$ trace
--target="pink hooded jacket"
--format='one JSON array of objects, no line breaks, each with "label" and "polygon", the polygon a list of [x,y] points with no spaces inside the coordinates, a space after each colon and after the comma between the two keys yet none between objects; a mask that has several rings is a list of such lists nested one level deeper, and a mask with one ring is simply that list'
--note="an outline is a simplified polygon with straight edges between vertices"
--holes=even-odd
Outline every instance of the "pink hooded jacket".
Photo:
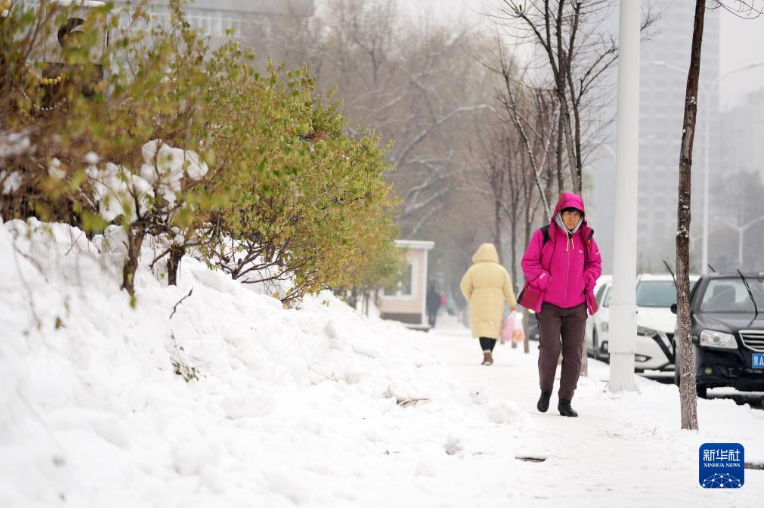
[{"label": "pink hooded jacket", "polygon": [[[594,286],[601,273],[601,256],[596,243],[593,238],[593,230],[589,228],[585,219],[585,211],[582,198],[576,194],[565,192],[560,195],[548,229],[549,239],[544,245],[543,234],[540,229],[535,232],[524,254],[521,264],[527,282],[525,290],[539,297],[530,299],[534,312],[540,312],[542,303],[546,302],[562,308],[571,308],[586,302],[590,315],[597,311],[593,291]],[[579,228],[571,237],[555,222],[555,218],[564,208],[575,208],[582,212],[582,222]]]}]

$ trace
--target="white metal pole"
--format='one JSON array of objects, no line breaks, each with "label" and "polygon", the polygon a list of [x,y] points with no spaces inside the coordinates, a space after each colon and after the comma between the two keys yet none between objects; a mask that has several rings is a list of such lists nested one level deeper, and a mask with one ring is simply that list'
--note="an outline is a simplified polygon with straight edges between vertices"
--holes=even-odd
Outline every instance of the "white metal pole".
[{"label": "white metal pole", "polygon": [[617,116],[616,194],[613,283],[613,295],[610,305],[610,325],[608,350],[610,354],[610,379],[609,386],[611,391],[635,390],[634,375],[634,355],[637,329],[635,296],[637,248],[637,214],[639,126],[639,86],[641,2],[630,0],[620,0],[620,13]]}]

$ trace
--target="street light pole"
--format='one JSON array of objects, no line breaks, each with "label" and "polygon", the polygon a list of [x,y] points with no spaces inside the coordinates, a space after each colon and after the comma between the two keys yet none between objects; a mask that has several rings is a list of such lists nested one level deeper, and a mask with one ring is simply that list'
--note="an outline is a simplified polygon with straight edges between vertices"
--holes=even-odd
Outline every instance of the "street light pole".
[{"label": "street light pole", "polygon": [[[704,97],[704,169],[702,239],[701,274],[707,274],[708,270],[709,218],[709,185],[710,165],[709,161],[710,153],[710,114],[711,98],[722,79],[734,74],[762,66],[764,66],[764,61],[746,65],[741,67],[727,72],[719,76],[708,89],[704,86],[702,80],[699,84]],[[652,60],[647,63],[665,67],[686,74],[688,70],[662,61]]]},{"label": "street light pole", "polygon": [[715,218],[738,232],[739,237],[738,240],[738,268],[742,270],[743,268],[743,236],[746,231],[751,227],[760,222],[764,221],[764,215],[750,221],[744,225],[740,226],[736,225],[725,219],[718,217]]},{"label": "street light pole", "polygon": [[610,331],[609,335],[610,371],[609,389],[613,392],[635,390],[634,375],[634,356],[637,331],[635,293],[637,237],[637,198],[639,143],[639,60],[641,7],[640,2],[632,0],[620,0],[620,13],[617,114],[615,223],[619,225],[615,229],[613,276],[613,296],[610,303]]}]

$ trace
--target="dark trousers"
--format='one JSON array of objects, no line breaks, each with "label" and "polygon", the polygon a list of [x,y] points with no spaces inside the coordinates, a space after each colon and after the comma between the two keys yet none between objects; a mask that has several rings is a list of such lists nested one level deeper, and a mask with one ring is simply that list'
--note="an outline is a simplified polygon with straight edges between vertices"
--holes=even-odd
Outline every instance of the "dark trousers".
[{"label": "dark trousers", "polygon": [[492,352],[494,348],[497,341],[498,340],[491,338],[481,337],[479,338],[480,344],[480,345],[483,351],[490,351]]},{"label": "dark trousers", "polygon": [[537,313],[539,332],[539,357],[538,362],[540,385],[541,391],[552,391],[560,352],[563,354],[560,387],[558,394],[560,399],[572,400],[577,384],[581,369],[582,351],[587,316],[586,303],[572,308],[561,308],[551,304],[543,303],[541,312]]},{"label": "dark trousers", "polygon": [[438,311],[439,309],[431,309],[427,311],[428,315],[428,319],[430,327],[435,327],[435,324],[437,319]]}]

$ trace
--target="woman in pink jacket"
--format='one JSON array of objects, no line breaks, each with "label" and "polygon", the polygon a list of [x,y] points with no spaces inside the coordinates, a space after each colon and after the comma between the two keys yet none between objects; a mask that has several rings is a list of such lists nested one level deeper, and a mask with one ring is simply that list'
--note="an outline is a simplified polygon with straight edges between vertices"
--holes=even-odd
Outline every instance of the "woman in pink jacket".
[{"label": "woman in pink jacket", "polygon": [[587,310],[592,314],[597,311],[593,293],[594,286],[601,273],[601,257],[593,235],[593,230],[586,225],[583,199],[576,194],[565,192],[560,196],[549,225],[535,232],[525,252],[521,264],[527,282],[519,300],[520,304],[536,312],[539,328],[539,358],[538,362],[541,394],[536,407],[540,412],[548,411],[560,351],[563,355],[558,408],[561,415],[572,417],[578,416],[571,406],[580,371]]}]

